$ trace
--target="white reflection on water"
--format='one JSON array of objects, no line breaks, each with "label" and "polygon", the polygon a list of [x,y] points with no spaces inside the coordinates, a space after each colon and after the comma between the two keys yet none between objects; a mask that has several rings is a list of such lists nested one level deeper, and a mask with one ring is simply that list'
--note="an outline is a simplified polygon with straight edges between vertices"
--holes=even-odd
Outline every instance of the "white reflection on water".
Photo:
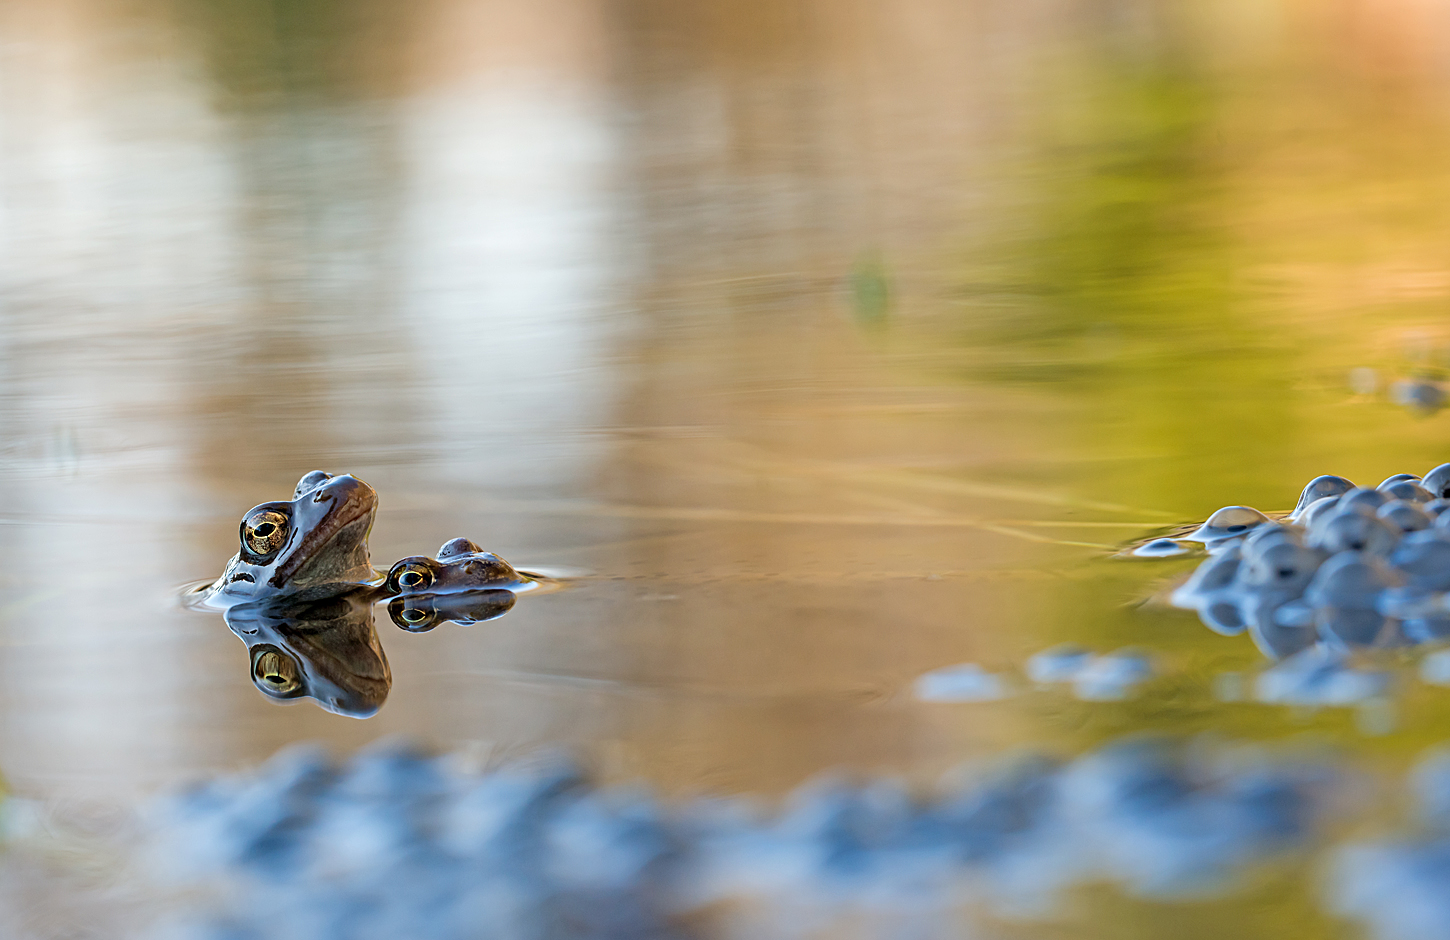
[{"label": "white reflection on water", "polygon": [[10,8],[2,78],[7,89],[0,154],[0,268],[4,454],[0,469],[6,524],[0,532],[5,591],[3,611],[4,761],[6,773],[22,785],[37,778],[86,791],[150,776],[157,766],[174,765],[183,724],[207,719],[216,705],[193,696],[196,645],[189,625],[163,613],[168,580],[191,562],[175,532],[204,505],[204,491],[176,472],[188,459],[184,428],[187,356],[178,356],[216,311],[236,302],[235,264],[238,237],[229,219],[236,185],[221,142],[223,127],[181,60],[167,57],[117,60],[86,27],[45,16],[23,18]]},{"label": "white reflection on water", "polygon": [[539,77],[509,76],[443,89],[413,103],[405,119],[406,203],[400,228],[402,264],[399,311],[421,370],[417,421],[437,450],[429,455],[443,479],[456,485],[525,488],[578,485],[590,459],[599,457],[600,441],[581,432],[605,423],[614,407],[609,363],[620,331],[621,226],[607,103]]}]

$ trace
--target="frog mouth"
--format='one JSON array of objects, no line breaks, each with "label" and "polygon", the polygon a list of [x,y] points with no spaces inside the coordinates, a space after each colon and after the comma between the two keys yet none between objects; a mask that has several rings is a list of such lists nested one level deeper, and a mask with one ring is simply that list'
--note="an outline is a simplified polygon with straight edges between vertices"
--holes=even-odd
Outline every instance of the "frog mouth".
[{"label": "frog mouth", "polygon": [[350,486],[338,487],[342,492],[337,494],[338,505],[324,515],[323,519],[306,533],[285,559],[277,566],[268,582],[273,588],[282,588],[317,559],[337,537],[362,522],[364,528],[357,545],[365,546],[367,532],[371,527],[371,517],[376,507],[376,499],[370,487],[360,481],[352,480]]}]

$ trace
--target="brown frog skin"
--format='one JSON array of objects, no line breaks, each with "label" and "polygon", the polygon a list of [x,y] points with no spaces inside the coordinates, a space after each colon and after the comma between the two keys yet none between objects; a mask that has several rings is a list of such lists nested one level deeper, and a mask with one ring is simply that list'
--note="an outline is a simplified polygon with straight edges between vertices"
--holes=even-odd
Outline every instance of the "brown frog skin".
[{"label": "brown frog skin", "polygon": [[252,683],[270,700],[289,704],[309,697],[327,711],[352,718],[369,718],[381,708],[391,689],[390,668],[375,629],[373,615],[375,592],[368,586],[327,597],[302,600],[283,594],[260,602],[231,605],[224,614],[228,627],[248,645]]},{"label": "brown frog skin", "polygon": [[517,570],[496,555],[485,551],[468,539],[457,538],[444,543],[433,558],[425,556],[411,556],[396,562],[389,571],[383,588],[388,596],[405,596],[427,593],[436,595],[487,590],[520,591],[536,583],[535,579]]},{"label": "brown frog skin", "polygon": [[394,623],[403,630],[415,633],[425,632],[446,621],[467,624],[491,620],[504,615],[513,607],[517,592],[533,586],[536,582],[496,555],[484,551],[469,539],[457,538],[444,543],[434,557],[412,556],[396,562],[390,570],[381,591],[389,597],[389,614]]},{"label": "brown frog skin", "polygon": [[230,560],[222,576],[205,591],[205,602],[219,608],[282,594],[296,598],[328,596],[364,585],[377,585],[378,573],[370,564],[367,539],[377,511],[377,494],[370,485],[350,475],[335,476],[315,470],[301,478],[291,500],[259,504],[244,515],[241,524],[239,553]]}]

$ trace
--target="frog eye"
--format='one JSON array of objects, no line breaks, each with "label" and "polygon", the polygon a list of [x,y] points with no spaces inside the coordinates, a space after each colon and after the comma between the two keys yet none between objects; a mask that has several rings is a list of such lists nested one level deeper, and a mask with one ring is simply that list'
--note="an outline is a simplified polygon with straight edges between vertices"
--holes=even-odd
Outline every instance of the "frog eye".
[{"label": "frog eye", "polygon": [[396,591],[416,591],[425,590],[433,584],[434,574],[430,568],[424,565],[415,563],[403,563],[392,572],[391,580]]},{"label": "frog eye", "polygon": [[242,529],[242,539],[248,550],[258,555],[269,555],[280,549],[286,540],[290,523],[286,515],[275,510],[258,510],[244,519]]},{"label": "frog eye", "polygon": [[266,694],[274,696],[290,696],[299,691],[302,685],[299,667],[294,659],[277,649],[268,647],[259,649],[254,659],[252,671],[254,683]]}]

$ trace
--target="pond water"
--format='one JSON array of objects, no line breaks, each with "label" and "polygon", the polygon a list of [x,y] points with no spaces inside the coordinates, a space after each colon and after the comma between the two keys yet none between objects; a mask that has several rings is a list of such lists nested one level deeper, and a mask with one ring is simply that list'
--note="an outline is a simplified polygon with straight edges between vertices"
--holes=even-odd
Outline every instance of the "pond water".
[{"label": "pond water", "polygon": [[[1121,547],[1237,504],[1286,511],[1317,473],[1368,483],[1450,461],[1450,414],[1435,410],[1449,369],[1450,35],[1433,4],[877,0],[341,3],[330,0],[61,0],[0,6],[0,767],[14,792],[47,800],[122,802],[186,778],[251,765],[292,741],[325,741],[341,753],[394,732],[493,762],[546,745],[573,748],[605,781],[645,780],[669,795],[780,794],[828,767],[931,781],[955,766],[1029,748],[1072,757],[1132,731],[1207,732],[1237,740],[1330,745],[1373,775],[1398,775],[1450,729],[1450,691],[1423,682],[1407,658],[1372,707],[1309,708],[1223,699],[1267,665],[1246,637],[1221,638],[1161,599],[1200,557],[1122,558]],[[367,721],[265,701],[248,681],[245,649],[217,616],[183,608],[180,587],[221,572],[246,509],[279,498],[310,469],[358,475],[380,494],[371,554],[381,567],[463,535],[523,568],[567,573],[564,588],[523,598],[503,619],[412,635],[379,623],[394,682],[386,707]],[[1339,932],[1299,870],[1237,898],[1179,910],[1095,894],[1072,924],[1015,928],[1035,935],[1152,936],[1170,922],[1186,934]],[[1102,654],[1130,646],[1152,661],[1152,676],[1122,699],[1027,683],[1030,657],[1065,642]],[[945,700],[1001,676],[1023,692]]]}]

